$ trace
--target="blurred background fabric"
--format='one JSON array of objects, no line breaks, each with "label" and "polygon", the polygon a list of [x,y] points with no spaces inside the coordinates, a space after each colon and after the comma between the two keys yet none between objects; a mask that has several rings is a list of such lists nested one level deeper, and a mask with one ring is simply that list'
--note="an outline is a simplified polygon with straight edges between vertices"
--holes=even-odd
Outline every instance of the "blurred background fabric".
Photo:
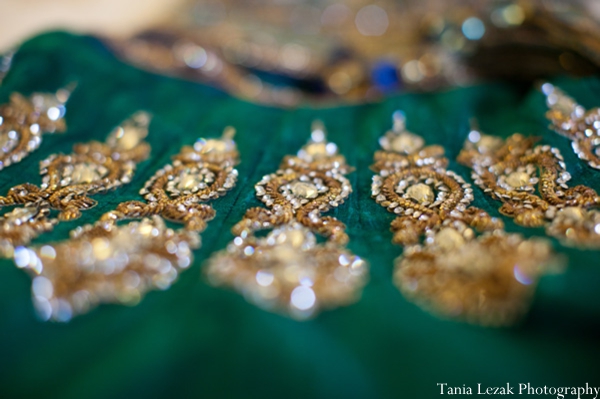
[{"label": "blurred background fabric", "polygon": [[5,51],[16,46],[26,39],[45,31],[61,29],[75,32],[125,37],[161,21],[179,4],[186,0],[129,0],[125,1],[113,0],[57,0],[53,1],[37,0],[1,0],[0,5],[0,51]]},{"label": "blurred background fabric", "polygon": [[50,2],[31,0],[4,0],[0,17],[0,49],[8,50],[27,38],[47,30],[66,30],[100,37],[120,58],[141,68],[219,87],[238,97],[255,102],[290,107],[309,102],[327,104],[375,101],[395,92],[438,90],[445,87],[463,86],[487,79],[501,79],[529,85],[536,79],[563,74],[589,76],[600,71],[600,5],[592,0],[489,0],[483,1],[461,0],[404,0],[400,1],[338,0],[206,0],[90,1],[59,0]]}]

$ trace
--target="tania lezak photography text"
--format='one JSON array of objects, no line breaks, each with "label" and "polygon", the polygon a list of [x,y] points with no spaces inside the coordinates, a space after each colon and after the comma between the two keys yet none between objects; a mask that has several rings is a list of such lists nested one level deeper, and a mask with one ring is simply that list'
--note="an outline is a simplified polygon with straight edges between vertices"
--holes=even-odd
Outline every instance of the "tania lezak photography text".
[{"label": "tania lezak photography text", "polygon": [[600,387],[596,387],[587,383],[583,386],[546,386],[534,386],[530,383],[525,383],[513,384],[507,383],[502,386],[486,386],[480,383],[473,387],[464,384],[460,387],[452,386],[447,383],[437,383],[440,395],[525,395],[548,396],[556,397],[557,399],[570,398],[574,398],[581,399],[585,398],[598,399],[600,392]]}]

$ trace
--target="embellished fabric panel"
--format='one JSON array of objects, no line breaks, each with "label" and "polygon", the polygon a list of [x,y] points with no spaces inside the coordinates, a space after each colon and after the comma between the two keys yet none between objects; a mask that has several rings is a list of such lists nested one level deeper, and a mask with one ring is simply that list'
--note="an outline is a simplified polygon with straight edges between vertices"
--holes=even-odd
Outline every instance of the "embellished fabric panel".
[{"label": "embellished fabric panel", "polygon": [[[438,319],[406,300],[392,282],[393,260],[402,254],[402,247],[391,245],[390,224],[394,217],[371,198],[372,163],[380,135],[389,128],[389,117],[396,108],[405,110],[410,131],[419,132],[427,144],[443,146],[449,169],[471,184],[471,170],[455,161],[470,131],[469,119],[477,116],[483,132],[505,138],[516,132],[543,137],[541,143],[560,149],[573,185],[581,184],[599,190],[600,173],[586,164],[571,150],[570,141],[548,129],[544,94],[536,90],[499,83],[452,90],[436,94],[398,96],[376,104],[317,108],[305,107],[289,111],[242,102],[214,89],[143,72],[115,60],[97,40],[54,32],[31,40],[14,57],[13,68],[0,86],[0,103],[6,103],[11,93],[54,92],[76,80],[78,84],[67,103],[66,132],[48,136],[27,158],[0,171],[0,195],[21,182],[42,185],[38,165],[51,153],[69,154],[74,143],[103,140],[112,128],[138,110],[147,110],[154,116],[147,140],[152,149],[148,159],[138,163],[132,181],[115,191],[93,197],[99,203],[76,220],[65,221],[33,242],[39,244],[66,239],[70,230],[82,224],[91,224],[122,202],[137,199],[140,188],[185,145],[192,145],[198,137],[218,137],[225,125],[234,125],[241,160],[237,185],[214,205],[216,215],[202,234],[202,247],[193,253],[195,261],[168,291],[152,291],[135,307],[105,305],[73,320],[69,325],[43,324],[36,319],[31,302],[30,279],[9,260],[0,260],[0,357],[5,360],[0,377],[1,396],[85,398],[116,397],[118,393],[149,397],[162,395],[208,397],[333,397],[358,398],[425,397],[424,388],[437,393],[436,383],[471,384],[519,383],[525,374],[533,382],[574,387],[597,378],[600,269],[598,262],[600,252],[567,247],[550,237],[554,250],[567,256],[569,263],[565,274],[540,278],[531,309],[523,324],[512,329],[490,330]],[[253,186],[265,175],[276,171],[284,155],[295,153],[305,142],[312,119],[321,118],[328,129],[328,140],[335,142],[355,171],[346,176],[354,190],[343,205],[328,213],[345,224],[349,250],[370,263],[370,278],[360,301],[301,323],[252,306],[236,293],[210,286],[201,274],[207,259],[234,239],[230,231],[249,208],[261,206]],[[526,237],[545,236],[544,228],[521,227],[498,211],[501,204],[473,185],[473,206],[503,220],[507,233],[517,232]],[[600,105],[600,79],[552,81],[588,109]],[[229,370],[226,378],[217,370]]]}]

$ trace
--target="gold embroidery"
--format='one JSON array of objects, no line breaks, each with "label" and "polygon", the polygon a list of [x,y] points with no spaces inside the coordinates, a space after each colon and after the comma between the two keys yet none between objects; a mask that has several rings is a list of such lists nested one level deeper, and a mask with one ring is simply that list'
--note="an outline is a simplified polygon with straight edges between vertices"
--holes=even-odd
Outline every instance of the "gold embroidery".
[{"label": "gold embroidery", "polygon": [[550,110],[546,113],[546,117],[550,120],[552,129],[571,140],[573,149],[580,159],[584,160],[593,168],[600,169],[600,108],[595,108],[587,110],[558,88],[549,83],[542,84],[542,91],[546,96],[546,102]]},{"label": "gold embroidery", "polygon": [[160,215],[167,219],[183,223],[187,229],[200,232],[206,227],[206,222],[211,220],[216,213],[211,206],[201,203],[220,197],[235,185],[238,173],[234,167],[239,161],[239,154],[233,138],[235,131],[231,128],[227,128],[221,139],[198,140],[193,147],[185,146],[180,153],[173,158],[173,163],[158,171],[146,184],[140,192],[148,202],[131,201],[120,204],[115,211],[104,216],[108,220],[127,218],[137,218],[153,215]]},{"label": "gold embroidery", "polygon": [[11,257],[16,246],[29,244],[36,237],[45,232],[51,231],[58,222],[58,220],[50,217],[50,210],[46,208],[30,207],[29,206],[16,208],[0,217],[0,256],[7,257]]},{"label": "gold embroidery", "polygon": [[[233,166],[238,163],[238,154],[236,146],[232,139],[233,129],[228,129],[221,140],[200,140],[192,147],[184,147],[180,153],[173,158],[173,162],[162,169],[151,178],[141,192],[147,202],[133,201],[120,204],[116,210],[106,213],[96,224],[79,227],[71,232],[71,238],[67,241],[30,248],[20,247],[15,250],[14,260],[18,266],[27,270],[33,276],[32,293],[35,306],[41,318],[46,320],[67,321],[77,314],[84,313],[101,303],[137,304],[147,291],[154,289],[167,289],[177,278],[180,272],[188,268],[193,260],[192,249],[200,247],[200,238],[198,234],[214,216],[215,210],[205,202],[220,197],[235,184],[237,173]],[[185,229],[174,230],[167,227],[160,216],[186,225]],[[119,221],[131,218],[142,218],[119,226]]]},{"label": "gold embroidery", "polygon": [[394,114],[394,127],[379,140],[383,150],[376,152],[373,168],[378,174],[373,177],[372,195],[379,204],[398,216],[391,224],[394,242],[404,246],[404,254],[395,261],[394,281],[402,293],[420,306],[443,316],[485,325],[510,325],[525,313],[539,277],[548,272],[555,260],[549,244],[542,240],[525,240],[521,236],[504,232],[502,222],[480,209],[470,206],[473,196],[471,185],[453,172],[446,169],[447,161],[441,146],[426,146],[422,138],[405,130],[405,117],[400,111]]},{"label": "gold embroidery", "polygon": [[13,93],[10,98],[10,103],[0,105],[0,170],[12,164],[19,162],[30,153],[38,148],[42,140],[42,133],[64,132],[66,127],[64,120],[66,109],[65,104],[69,98],[72,87],[59,90],[56,94],[36,93],[27,98],[18,93]]},{"label": "gold embroidery", "polygon": [[[43,232],[50,231],[59,220],[71,220],[80,216],[81,211],[92,207],[97,203],[88,196],[108,190],[130,182],[137,163],[147,158],[150,150],[149,145],[142,140],[146,137],[150,116],[146,113],[140,111],[110,133],[105,143],[94,142],[74,145],[73,153],[68,155],[54,154],[39,163],[43,182],[39,187],[28,182],[11,188],[6,196],[0,196],[0,207],[15,205],[25,205],[4,215],[0,220],[0,250],[2,255],[10,257],[15,246],[28,245],[31,240]],[[58,219],[50,218],[50,209],[59,210]]]},{"label": "gold embroidery", "polygon": [[[345,175],[351,171],[343,156],[338,154],[337,145],[326,141],[323,125],[317,122],[313,127],[311,139],[295,156],[286,156],[282,162],[279,170],[262,178],[255,186],[257,196],[268,208],[250,208],[244,217],[231,231],[237,236],[230,245],[211,259],[207,267],[207,275],[212,284],[219,286],[228,286],[243,294],[248,300],[266,309],[283,313],[298,319],[305,319],[314,315],[320,310],[349,304],[356,301],[367,279],[368,269],[367,263],[344,247],[348,240],[344,224],[332,217],[321,214],[340,205],[353,190]],[[316,233],[328,239],[324,244],[317,244]],[[272,229],[265,237],[258,237],[256,232]]]},{"label": "gold embroidery", "polygon": [[502,202],[500,213],[514,218],[517,224],[528,227],[547,226],[547,233],[558,238],[568,246],[600,247],[600,228],[598,212],[590,209],[599,207],[600,199],[594,189],[581,185],[571,187],[567,184],[571,178],[559,150],[546,145],[535,145],[536,139],[514,134],[505,140],[485,135],[474,128],[470,133],[465,145],[458,158],[459,162],[472,168],[474,182],[482,188],[487,195]]}]

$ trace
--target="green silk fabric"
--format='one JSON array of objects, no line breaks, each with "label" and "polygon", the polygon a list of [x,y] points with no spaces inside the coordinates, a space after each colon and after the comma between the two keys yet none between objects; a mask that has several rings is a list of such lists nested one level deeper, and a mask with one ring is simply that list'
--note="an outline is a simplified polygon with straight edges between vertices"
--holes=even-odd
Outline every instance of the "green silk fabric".
[{"label": "green silk fabric", "polygon": [[[145,72],[119,62],[97,39],[54,32],[29,40],[15,56],[12,69],[0,88],[0,101],[5,103],[11,92],[53,91],[75,80],[79,84],[69,100],[66,117],[68,128],[65,134],[45,135],[41,147],[22,162],[0,171],[0,193],[4,195],[11,186],[26,182],[40,184],[38,162],[53,153],[70,153],[73,143],[104,139],[112,128],[140,108],[155,114],[148,138],[153,150],[149,159],[139,164],[133,182],[117,190],[92,197],[100,202],[78,220],[62,223],[52,232],[37,238],[36,244],[66,239],[71,228],[92,222],[124,200],[140,199],[138,192],[145,182],[183,146],[191,144],[199,137],[217,137],[226,125],[235,126],[241,157],[238,184],[227,196],[212,203],[218,214],[202,235],[202,248],[195,252],[195,262],[168,291],[150,291],[137,306],[104,305],[65,324],[38,321],[31,303],[30,278],[9,260],[0,261],[0,398],[119,398],[123,397],[268,398],[436,398],[440,393],[439,383],[471,388],[531,382],[532,386],[576,386],[600,383],[600,278],[599,251],[570,249],[551,239],[557,251],[569,258],[567,272],[542,278],[529,315],[513,328],[491,329],[440,319],[405,300],[392,283],[393,261],[403,250],[392,244],[389,226],[394,217],[370,198],[371,164],[378,138],[391,126],[391,113],[398,108],[407,112],[409,130],[422,135],[428,143],[444,146],[451,168],[470,182],[470,171],[454,161],[469,131],[468,119],[477,117],[484,132],[504,136],[517,132],[541,137],[543,142],[559,148],[573,177],[571,184],[584,184],[600,190],[600,173],[576,158],[568,140],[550,131],[544,115],[546,109],[542,94],[535,89],[498,82],[428,94],[404,94],[373,104],[318,108],[305,106],[290,110],[254,105],[207,86]],[[357,304],[325,312],[310,321],[299,322],[255,308],[235,292],[209,286],[201,271],[212,252],[223,249],[233,237],[229,228],[241,219],[248,207],[259,206],[253,186],[262,176],[275,171],[284,155],[295,153],[308,139],[312,119],[323,119],[330,138],[356,169],[349,177],[355,191],[343,205],[329,213],[347,225],[351,251],[371,262],[370,280]],[[554,81],[586,107],[600,106],[600,79],[577,80],[564,78]],[[475,188],[473,204],[498,217],[500,205]],[[524,229],[505,217],[506,230],[530,236],[544,236],[544,229]]]}]

